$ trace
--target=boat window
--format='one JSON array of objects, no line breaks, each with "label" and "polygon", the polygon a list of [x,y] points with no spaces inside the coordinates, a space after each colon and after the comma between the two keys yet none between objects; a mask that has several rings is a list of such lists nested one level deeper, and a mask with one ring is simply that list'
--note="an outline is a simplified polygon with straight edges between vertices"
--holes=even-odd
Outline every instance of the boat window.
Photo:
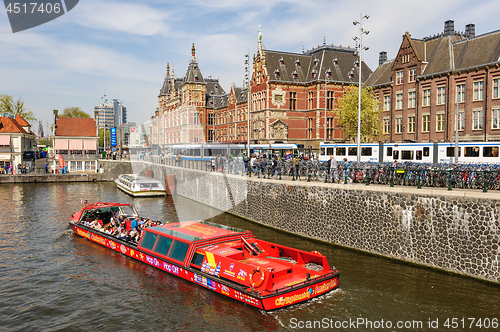
[{"label": "boat window", "polygon": [[120,214],[120,215],[131,216],[138,216],[137,212],[136,212],[134,207],[130,205],[126,205],[124,206],[120,206],[121,211]]},{"label": "boat window", "polygon": [[344,147],[337,147],[336,150],[336,155],[339,156],[345,156],[346,154],[346,148]]},{"label": "boat window", "polygon": [[173,240],[170,238],[162,236],[160,236],[157,242],[153,251],[156,252],[165,256],[167,256],[171,245]]},{"label": "boat window", "polygon": [[483,157],[498,157],[499,155],[499,148],[498,146],[495,146],[491,147],[484,147],[483,150]]},{"label": "boat window", "polygon": [[479,157],[479,150],[480,150],[479,146],[474,146],[472,147],[465,147],[465,151],[464,156],[467,157]]},{"label": "boat window", "polygon": [[205,255],[196,252],[194,255],[192,260],[191,263],[193,265],[201,266]]},{"label": "boat window", "polygon": [[151,250],[152,250],[153,247],[157,237],[157,234],[150,232],[148,232],[146,231],[142,239],[140,246],[146,249]]},{"label": "boat window", "polygon": [[172,249],[168,257],[183,262],[189,248],[189,245],[190,244],[175,240]]}]

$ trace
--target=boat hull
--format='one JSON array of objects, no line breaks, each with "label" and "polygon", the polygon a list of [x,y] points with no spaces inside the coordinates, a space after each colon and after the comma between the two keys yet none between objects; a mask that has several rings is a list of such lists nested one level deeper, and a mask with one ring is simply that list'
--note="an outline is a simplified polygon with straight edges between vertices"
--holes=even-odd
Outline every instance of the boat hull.
[{"label": "boat hull", "polygon": [[241,289],[234,287],[229,283],[197,270],[185,267],[149,254],[126,242],[100,234],[89,228],[81,227],[70,222],[70,225],[74,233],[91,241],[118,252],[124,255],[196,284],[238,301],[242,302],[256,308],[268,311],[280,309],[306,301],[325,294],[337,288],[339,284],[339,272],[331,273],[320,279],[314,280],[314,283],[304,283],[270,295],[261,296],[255,293],[244,291],[242,286]]},{"label": "boat hull", "polygon": [[157,190],[137,191],[133,191],[127,188],[123,187],[120,183],[116,183],[118,188],[124,192],[132,196],[137,197],[151,197],[164,196],[166,195],[166,191],[162,190]]}]

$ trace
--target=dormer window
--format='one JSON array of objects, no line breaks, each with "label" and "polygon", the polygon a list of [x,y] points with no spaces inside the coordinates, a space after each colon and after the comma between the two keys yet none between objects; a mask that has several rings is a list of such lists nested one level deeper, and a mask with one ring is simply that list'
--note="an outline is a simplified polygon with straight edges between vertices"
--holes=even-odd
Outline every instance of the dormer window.
[{"label": "dormer window", "polygon": [[282,56],[279,60],[279,64],[282,65],[284,65],[284,60]]},{"label": "dormer window", "polygon": [[318,59],[314,59],[314,66],[316,66],[319,62],[319,60]]},{"label": "dormer window", "polygon": [[297,67],[300,66],[300,62],[298,58],[295,62],[295,64]]},{"label": "dormer window", "polygon": [[197,76],[195,76],[194,79],[196,81],[198,81],[199,80]]},{"label": "dormer window", "polygon": [[351,78],[351,81],[354,77],[353,71],[351,70],[348,74],[350,80]]},{"label": "dormer window", "polygon": [[359,68],[359,61],[357,60],[353,63],[355,68]]},{"label": "dormer window", "polygon": [[317,75],[317,70],[313,70],[312,73],[312,78],[315,78]]},{"label": "dormer window", "polygon": [[214,94],[212,90],[210,93],[210,96],[214,96],[212,95]]},{"label": "dormer window", "polygon": [[216,89],[218,89],[218,86],[216,85],[213,87]]},{"label": "dormer window", "polygon": [[331,77],[332,76],[331,69],[328,69],[326,72],[326,76],[329,77]]},{"label": "dormer window", "polygon": [[333,59],[333,64],[336,66],[338,66],[338,59],[336,58]]},{"label": "dormer window", "polygon": [[279,70],[275,70],[274,73],[275,77],[278,78],[280,77],[280,73]]},{"label": "dormer window", "polygon": [[296,71],[295,70],[292,74],[293,79],[297,79],[298,77],[298,75]]}]

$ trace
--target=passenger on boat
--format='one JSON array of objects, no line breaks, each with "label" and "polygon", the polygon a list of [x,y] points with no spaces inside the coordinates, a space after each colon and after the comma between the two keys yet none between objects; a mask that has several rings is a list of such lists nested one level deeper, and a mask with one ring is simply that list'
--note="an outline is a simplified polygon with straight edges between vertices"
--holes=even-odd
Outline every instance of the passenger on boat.
[{"label": "passenger on boat", "polygon": [[127,231],[124,229],[123,228],[119,236],[117,237],[122,240],[126,240],[127,238]]}]

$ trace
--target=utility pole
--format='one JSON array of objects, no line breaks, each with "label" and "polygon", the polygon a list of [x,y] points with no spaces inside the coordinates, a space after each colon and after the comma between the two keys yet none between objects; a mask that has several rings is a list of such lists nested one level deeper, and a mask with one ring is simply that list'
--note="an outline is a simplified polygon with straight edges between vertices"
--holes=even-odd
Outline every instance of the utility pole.
[{"label": "utility pole", "polygon": [[[361,155],[360,141],[361,137],[361,89],[362,57],[362,50],[368,50],[368,47],[363,47],[362,42],[362,38],[363,34],[368,35],[369,31],[364,30],[362,27],[362,19],[368,19],[370,15],[362,15],[362,8],[360,14],[360,20],[352,23],[355,25],[359,25],[359,37],[356,36],[354,39],[357,43],[357,55],[359,56],[358,71],[359,80],[358,85],[358,117],[357,140],[357,162],[360,163]],[[359,43],[357,42],[359,39]]]}]

